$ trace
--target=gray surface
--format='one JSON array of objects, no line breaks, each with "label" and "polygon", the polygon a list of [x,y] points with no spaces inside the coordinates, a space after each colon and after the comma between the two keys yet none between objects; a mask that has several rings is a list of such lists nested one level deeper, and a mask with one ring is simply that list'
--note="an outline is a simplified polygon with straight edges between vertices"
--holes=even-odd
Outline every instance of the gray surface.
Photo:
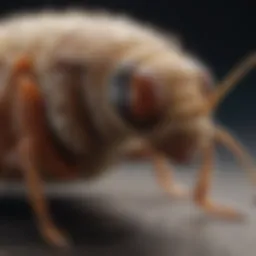
[{"label": "gray surface", "polygon": [[[71,255],[150,256],[242,256],[256,256],[256,209],[253,205],[253,192],[243,172],[234,170],[226,173],[216,172],[212,194],[216,201],[236,207],[248,214],[247,222],[241,223],[229,223],[208,218],[188,200],[182,201],[175,201],[166,197],[155,181],[150,165],[136,164],[138,165],[119,166],[115,172],[110,173],[97,181],[90,183],[60,184],[56,186],[49,186],[47,192],[51,202],[51,211],[56,221],[62,228],[70,233],[73,239],[74,249],[63,251],[49,249],[42,241],[36,230],[30,210],[23,196],[23,189],[11,184],[1,184],[0,215],[0,256],[9,255]],[[191,186],[195,180],[195,167],[189,171],[177,169],[177,179]],[[229,165],[221,168],[229,169]]]}]

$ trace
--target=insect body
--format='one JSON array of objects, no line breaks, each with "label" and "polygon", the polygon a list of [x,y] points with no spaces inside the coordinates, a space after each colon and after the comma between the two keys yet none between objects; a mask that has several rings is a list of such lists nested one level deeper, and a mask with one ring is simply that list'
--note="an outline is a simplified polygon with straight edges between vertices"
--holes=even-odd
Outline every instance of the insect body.
[{"label": "insect body", "polygon": [[[209,201],[208,196],[212,160],[213,144],[218,141],[227,145],[242,157],[248,157],[230,135],[221,128],[216,126],[212,118],[212,113],[220,100],[239,77],[244,65],[215,90],[209,90],[207,81],[211,76],[209,71],[186,51],[173,39],[163,35],[159,32],[122,16],[115,16],[108,14],[70,11],[65,13],[50,12],[24,15],[5,19],[0,24],[1,101],[0,106],[1,123],[0,127],[2,136],[0,142],[2,173],[2,178],[24,178],[28,191],[29,199],[33,207],[40,231],[45,239],[55,245],[67,245],[66,238],[56,227],[51,219],[46,200],[43,195],[42,184],[43,180],[56,180],[87,179],[95,177],[104,172],[108,166],[119,158],[121,145],[131,138],[137,137],[146,142],[152,154],[156,156],[157,172],[166,189],[178,192],[174,182],[167,188],[166,171],[163,172],[163,155],[175,162],[186,163],[197,152],[203,156],[203,163],[194,194],[194,200],[203,209],[219,216],[231,218],[241,216],[235,210],[215,205]],[[245,62],[246,67],[252,65],[252,57]],[[15,156],[16,162],[8,161],[10,156]]]}]

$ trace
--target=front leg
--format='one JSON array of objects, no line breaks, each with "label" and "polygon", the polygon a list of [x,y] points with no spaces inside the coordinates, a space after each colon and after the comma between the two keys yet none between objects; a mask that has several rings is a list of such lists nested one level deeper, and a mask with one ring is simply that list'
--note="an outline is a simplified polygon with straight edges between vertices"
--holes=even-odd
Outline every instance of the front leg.
[{"label": "front leg", "polygon": [[153,167],[157,182],[164,191],[168,195],[175,198],[186,198],[189,194],[185,187],[179,184],[174,180],[174,176],[173,171],[170,166],[166,157],[162,154],[154,149],[146,142],[139,139],[134,139],[128,142],[123,149],[123,154],[126,159],[131,160],[142,160],[152,161]]},{"label": "front leg", "polygon": [[157,180],[160,185],[167,194],[175,198],[187,198],[189,194],[187,188],[186,190],[185,186],[181,185],[175,181],[173,176],[174,176],[173,170],[171,168],[168,164],[167,158],[162,155],[161,154],[153,151],[151,157],[152,159]]},{"label": "front leg", "polygon": [[199,175],[197,183],[194,190],[194,201],[198,206],[211,215],[222,218],[230,220],[237,220],[242,218],[243,214],[229,207],[223,206],[215,203],[210,199],[209,194],[212,179],[213,167],[213,145],[212,145],[207,148],[207,149],[203,151],[202,166],[200,170],[199,171]]}]

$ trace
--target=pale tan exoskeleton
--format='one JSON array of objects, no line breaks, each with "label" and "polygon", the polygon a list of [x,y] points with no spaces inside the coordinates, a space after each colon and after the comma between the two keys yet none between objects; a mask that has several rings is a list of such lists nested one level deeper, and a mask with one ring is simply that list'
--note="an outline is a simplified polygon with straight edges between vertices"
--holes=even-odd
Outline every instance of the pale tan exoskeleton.
[{"label": "pale tan exoskeleton", "polygon": [[[129,142],[125,143],[122,149],[122,154],[125,160],[149,160],[153,162],[155,173],[161,187],[169,194],[174,197],[182,198],[186,198],[189,194],[183,185],[178,184],[173,177],[173,172],[170,167],[169,160],[161,151],[154,149],[145,141],[139,138],[134,138],[129,140]],[[216,90],[212,90],[209,96],[209,105],[205,109],[206,112],[210,110],[215,111],[221,101],[246,74],[248,72],[256,65],[256,54],[252,53],[241,63],[233,70],[228,75],[216,88]],[[228,131],[222,127],[216,127],[215,143],[219,143],[231,150],[240,161],[244,168],[248,171],[254,186],[256,182],[256,177],[254,171],[253,160],[240,143],[234,139]],[[204,192],[209,190],[211,179],[211,173],[213,169],[213,151],[203,153],[203,162],[202,169],[199,173],[198,185],[195,187],[194,196],[195,201],[201,205]],[[231,215],[235,213],[224,208],[213,208],[208,204],[209,208],[207,209],[209,212],[214,214],[223,212],[224,215],[229,216],[228,211]],[[239,213],[237,217],[241,216]]]},{"label": "pale tan exoskeleton", "polygon": [[46,241],[58,246],[68,245],[66,237],[59,231],[51,217],[43,190],[43,181],[54,181],[95,178],[106,172],[108,166],[120,158],[120,147],[129,139],[137,136],[148,143],[156,156],[157,172],[163,185],[167,190],[177,192],[177,187],[175,181],[168,183],[169,172],[162,168],[165,160],[162,155],[174,162],[186,163],[196,152],[202,155],[202,165],[194,193],[194,200],[202,209],[217,216],[233,219],[241,216],[237,211],[212,203],[209,197],[209,191],[212,169],[212,155],[215,143],[222,143],[237,154],[249,170],[254,169],[251,159],[232,137],[223,128],[215,126],[212,115],[220,101],[242,76],[244,72],[255,65],[255,55],[250,56],[247,60],[215,89],[205,92],[210,75],[203,65],[199,65],[175,40],[153,29],[149,26],[143,25],[123,16],[113,15],[106,13],[94,13],[81,11],[49,12],[21,15],[0,21],[0,133],[0,162],[2,179],[23,178],[28,192],[28,198],[34,211],[39,230]]}]

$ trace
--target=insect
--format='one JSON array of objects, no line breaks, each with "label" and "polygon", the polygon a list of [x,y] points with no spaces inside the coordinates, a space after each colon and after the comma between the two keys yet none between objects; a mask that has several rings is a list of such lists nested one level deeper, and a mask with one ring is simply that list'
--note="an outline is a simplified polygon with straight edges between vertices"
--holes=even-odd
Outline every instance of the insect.
[{"label": "insect", "polygon": [[[47,12],[17,15],[3,19],[0,24],[0,62],[1,96],[0,107],[1,123],[0,158],[2,179],[24,179],[28,193],[28,199],[33,209],[39,231],[47,242],[56,246],[69,245],[68,238],[54,225],[43,190],[43,182],[52,181],[68,181],[76,179],[93,179],[106,172],[107,167],[115,162],[120,156],[120,149],[124,143],[132,138],[141,138],[157,158],[158,170],[162,170],[163,155],[174,162],[185,163],[196,153],[202,155],[202,165],[194,193],[194,202],[207,212],[225,218],[234,219],[240,216],[239,211],[213,203],[209,197],[209,188],[211,179],[213,150],[216,142],[222,143],[235,152],[250,171],[254,169],[250,156],[228,132],[215,124],[212,115],[222,99],[255,63],[255,55],[251,55],[237,68],[215,89],[210,87],[211,72],[187,51],[172,37],[121,15],[106,13],[69,10],[65,12]],[[176,183],[172,180],[168,189],[176,191]],[[165,171],[161,177],[163,183],[167,182]]]}]

